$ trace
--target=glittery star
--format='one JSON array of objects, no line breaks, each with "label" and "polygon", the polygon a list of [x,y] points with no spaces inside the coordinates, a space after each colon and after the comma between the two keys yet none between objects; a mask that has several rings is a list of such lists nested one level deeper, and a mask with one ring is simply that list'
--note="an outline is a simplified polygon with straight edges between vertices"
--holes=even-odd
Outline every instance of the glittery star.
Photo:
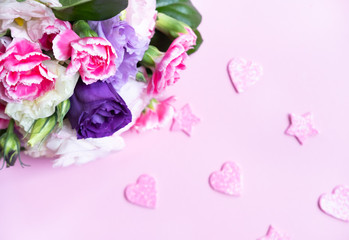
[{"label": "glittery star", "polygon": [[187,103],[178,113],[175,117],[173,121],[173,123],[171,127],[171,131],[182,131],[188,135],[189,137],[191,134],[192,126],[200,122],[200,119],[194,115],[192,113],[189,105]]},{"label": "glittery star", "polygon": [[314,125],[313,114],[309,112],[302,115],[300,115],[290,114],[290,119],[291,123],[288,129],[286,130],[286,134],[296,137],[300,144],[303,144],[305,140],[309,137],[315,136],[319,133],[317,129],[316,129]]},{"label": "glittery star", "polygon": [[270,226],[268,230],[267,235],[266,235],[263,237],[256,239],[259,240],[290,240],[290,238],[289,237],[279,233],[273,226]]}]

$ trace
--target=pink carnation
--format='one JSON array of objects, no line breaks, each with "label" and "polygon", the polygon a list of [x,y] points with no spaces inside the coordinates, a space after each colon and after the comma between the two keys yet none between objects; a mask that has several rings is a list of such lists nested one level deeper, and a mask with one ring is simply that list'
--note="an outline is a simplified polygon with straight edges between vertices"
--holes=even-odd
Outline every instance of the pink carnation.
[{"label": "pink carnation", "polygon": [[29,21],[27,24],[27,28],[28,34],[33,41],[36,42],[38,41],[43,49],[47,51],[52,49],[52,42],[57,35],[61,32],[71,29],[71,24],[67,21],[63,21],[58,19],[47,17],[48,18],[43,18],[35,20]]},{"label": "pink carnation", "polygon": [[196,42],[196,35],[192,30],[188,28],[186,34],[182,34],[174,40],[167,51],[156,66],[152,79],[148,87],[148,93],[158,94],[164,91],[168,85],[172,85],[177,82],[180,78],[179,71],[186,69],[185,61],[188,57],[187,52]]},{"label": "pink carnation", "polygon": [[174,117],[175,111],[174,107],[172,105],[175,100],[173,96],[162,101],[158,101],[154,99],[152,99],[150,103],[140,116],[136,121],[136,122],[132,128],[133,129],[138,132],[155,129],[159,129],[170,123]]},{"label": "pink carnation", "polygon": [[67,73],[70,74],[76,73],[78,70],[82,79],[85,84],[90,84],[95,82],[99,80],[103,80],[108,78],[114,75],[116,71],[116,66],[115,62],[117,57],[115,51],[110,42],[103,38],[97,37],[87,37],[71,42],[70,44],[72,48],[71,61],[67,69]]},{"label": "pink carnation", "polygon": [[0,98],[5,101],[10,102],[25,100],[33,100],[54,88],[56,75],[52,74],[46,67],[42,62],[51,58],[42,53],[39,45],[31,42],[25,39],[15,38],[7,47],[5,52],[0,57]]},{"label": "pink carnation", "polygon": [[71,58],[71,61],[67,68],[67,74],[72,74],[79,72],[83,82],[86,84],[90,84],[99,80],[103,80],[115,75],[116,70],[116,66],[115,62],[117,57],[115,50],[109,41],[104,38],[98,37],[89,37],[81,38],[72,30],[66,30],[57,35],[53,41],[53,52],[56,59],[63,61]]},{"label": "pink carnation", "polygon": [[180,36],[174,41],[177,41],[177,44],[181,44],[186,50],[187,51],[193,47],[196,43],[197,37],[193,30],[192,29],[188,27],[184,28],[186,29],[187,33],[179,33]]}]

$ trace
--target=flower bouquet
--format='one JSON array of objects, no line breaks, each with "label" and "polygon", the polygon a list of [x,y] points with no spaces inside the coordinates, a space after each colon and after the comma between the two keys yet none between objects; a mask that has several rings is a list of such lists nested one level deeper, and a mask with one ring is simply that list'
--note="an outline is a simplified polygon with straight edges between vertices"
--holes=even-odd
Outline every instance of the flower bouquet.
[{"label": "flower bouquet", "polygon": [[172,105],[173,97],[166,97],[165,89],[179,80],[179,71],[185,69],[185,59],[199,48],[202,39],[197,29],[201,21],[201,16],[189,0],[15,0],[1,0],[0,7],[0,127],[0,145],[2,166],[12,167],[17,161],[24,166],[20,158],[21,150],[33,157],[55,157],[54,166],[65,166],[87,162],[123,148],[124,142],[120,134],[133,128],[136,132],[159,128],[172,119],[175,111]]}]

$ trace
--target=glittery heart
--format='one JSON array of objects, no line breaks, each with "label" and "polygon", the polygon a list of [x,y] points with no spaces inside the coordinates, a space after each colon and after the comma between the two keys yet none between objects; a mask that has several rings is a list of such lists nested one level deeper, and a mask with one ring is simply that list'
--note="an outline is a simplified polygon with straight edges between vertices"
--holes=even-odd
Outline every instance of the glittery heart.
[{"label": "glittery heart", "polygon": [[249,60],[248,60],[241,58],[232,58],[228,64],[228,72],[230,76],[232,82],[237,92],[239,93],[243,92],[248,88],[256,83],[260,78],[263,74],[263,69],[260,65]]},{"label": "glittery heart", "polygon": [[338,186],[333,190],[332,194],[323,194],[319,199],[319,206],[323,212],[335,218],[339,219],[343,221],[349,222],[349,187],[342,186]]},{"label": "glittery heart", "polygon": [[125,192],[125,196],[128,201],[132,203],[143,207],[150,208],[155,208],[156,204],[156,191],[155,184],[156,186],[155,180],[154,178],[148,175],[141,175],[138,179],[136,184],[132,184],[126,187]]},{"label": "glittery heart", "polygon": [[239,166],[233,162],[226,162],[222,167],[220,171],[214,172],[210,175],[209,181],[212,188],[217,191],[226,194],[234,196],[240,196],[240,195],[242,191],[242,181],[241,172]]}]

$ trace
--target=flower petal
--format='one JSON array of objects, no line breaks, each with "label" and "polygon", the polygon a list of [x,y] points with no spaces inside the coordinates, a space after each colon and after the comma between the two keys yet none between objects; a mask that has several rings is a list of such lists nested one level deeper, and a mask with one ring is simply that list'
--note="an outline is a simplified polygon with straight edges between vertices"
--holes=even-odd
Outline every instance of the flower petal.
[{"label": "flower petal", "polygon": [[57,60],[64,61],[70,58],[71,56],[72,47],[71,46],[71,42],[80,38],[74,31],[69,29],[57,35],[53,41],[53,45],[52,47],[54,55]]}]

